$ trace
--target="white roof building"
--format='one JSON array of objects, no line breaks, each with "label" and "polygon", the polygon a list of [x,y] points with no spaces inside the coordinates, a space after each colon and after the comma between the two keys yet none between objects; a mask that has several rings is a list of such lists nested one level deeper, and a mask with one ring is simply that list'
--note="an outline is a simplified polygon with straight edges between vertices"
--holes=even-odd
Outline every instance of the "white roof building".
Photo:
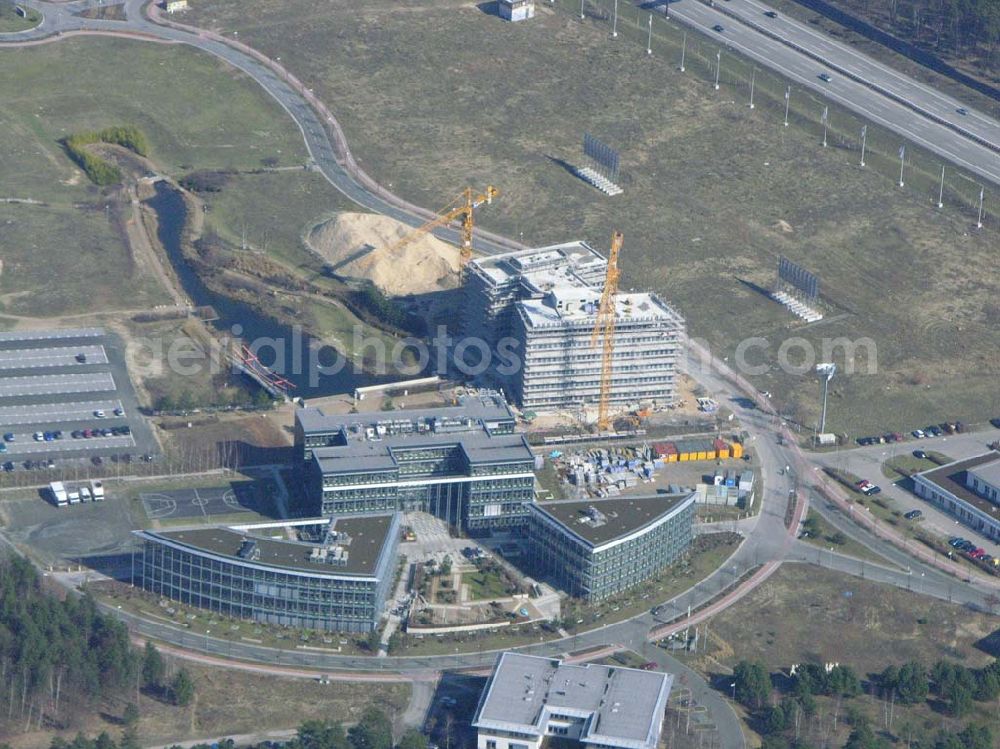
[{"label": "white roof building", "polygon": [[623,749],[655,749],[658,744],[673,677],[667,673],[590,664],[571,665],[555,659],[504,652],[500,657],[482,695],[472,724],[478,731],[477,749],[538,749],[546,735],[575,740],[584,746]]}]

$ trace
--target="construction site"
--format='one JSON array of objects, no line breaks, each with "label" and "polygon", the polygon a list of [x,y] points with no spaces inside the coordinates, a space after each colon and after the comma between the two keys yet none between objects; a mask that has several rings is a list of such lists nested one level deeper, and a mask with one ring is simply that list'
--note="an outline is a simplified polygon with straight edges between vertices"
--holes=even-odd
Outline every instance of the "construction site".
[{"label": "construction site", "polygon": [[598,427],[605,432],[610,426],[612,409],[649,410],[673,405],[677,397],[678,366],[684,349],[685,327],[683,318],[655,294],[643,292],[618,292],[619,258],[624,236],[615,232],[607,259],[585,242],[575,242],[477,259],[470,263],[464,277],[464,334],[485,340],[500,362],[513,355],[518,365],[507,371],[492,368],[486,376],[525,412],[579,410],[581,419],[589,422],[596,409]]}]

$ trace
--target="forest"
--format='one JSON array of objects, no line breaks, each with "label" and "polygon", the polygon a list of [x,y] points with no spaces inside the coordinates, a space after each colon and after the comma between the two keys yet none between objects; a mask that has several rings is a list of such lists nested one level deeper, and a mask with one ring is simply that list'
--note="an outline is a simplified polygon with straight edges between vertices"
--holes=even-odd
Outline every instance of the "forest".
[{"label": "forest", "polygon": [[136,687],[141,660],[130,644],[127,628],[114,618],[101,614],[90,596],[68,596],[61,598],[43,590],[41,578],[31,563],[19,557],[0,557],[0,686],[0,733],[8,734],[47,727],[58,728],[67,726],[79,710],[93,711],[94,706]]}]

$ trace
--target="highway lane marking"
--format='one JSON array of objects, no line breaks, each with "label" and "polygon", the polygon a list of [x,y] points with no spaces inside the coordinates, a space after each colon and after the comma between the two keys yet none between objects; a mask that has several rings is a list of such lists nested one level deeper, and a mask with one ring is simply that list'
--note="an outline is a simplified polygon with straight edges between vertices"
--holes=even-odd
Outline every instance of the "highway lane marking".
[{"label": "highway lane marking", "polygon": [[[836,101],[847,109],[866,116],[891,131],[908,138],[914,143],[955,163],[961,165],[978,175],[1000,184],[1000,172],[994,172],[984,166],[971,163],[946,147],[932,143],[902,125],[895,124],[831,89],[825,89],[814,84],[810,78],[788,67],[777,67],[777,71],[785,76],[807,86],[810,90],[824,93],[829,98]],[[732,37],[728,37],[725,42],[743,54],[769,67],[774,67],[777,63],[775,59],[749,48]],[[708,31],[711,27],[702,25],[702,21],[675,12],[676,16],[700,31]],[[853,81],[848,81],[862,91],[879,96],[883,103],[887,101],[880,95]],[[899,112],[913,113],[897,104]],[[756,32],[747,32],[759,37],[764,36]],[[977,145],[967,141],[970,147]]]}]

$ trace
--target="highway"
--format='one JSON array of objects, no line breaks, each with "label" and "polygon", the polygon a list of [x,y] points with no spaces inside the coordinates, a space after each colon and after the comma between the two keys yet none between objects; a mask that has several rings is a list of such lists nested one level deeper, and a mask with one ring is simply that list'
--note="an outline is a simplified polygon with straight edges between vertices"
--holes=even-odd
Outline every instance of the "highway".
[{"label": "highway", "polygon": [[[875,61],[801,23],[781,16],[773,20],[762,14],[771,8],[753,0],[721,0],[713,7],[697,0],[670,1],[669,12],[671,17],[719,41],[720,47],[728,47],[843,106],[874,123],[894,131],[907,141],[920,146],[995,184],[1000,185],[1000,123],[979,112],[970,111],[965,117],[957,112],[961,103]],[[825,73],[831,77],[829,82],[822,81],[818,76]],[[881,93],[871,86],[890,92],[891,96]],[[723,28],[722,33],[712,30],[717,24]],[[921,115],[918,111],[927,111],[930,116]]]},{"label": "highway", "polygon": [[[737,407],[742,426],[749,432],[765,481],[760,515],[747,524],[747,539],[722,567],[681,595],[640,616],[561,639],[517,648],[522,652],[551,656],[613,644],[649,653],[648,641],[734,604],[786,561],[814,563],[910,589],[920,574],[920,592],[957,601],[982,601],[989,588],[948,577],[933,567],[919,563],[840,516],[835,519],[846,532],[887,556],[887,566],[865,564],[832,554],[826,558],[795,540],[798,523],[810,499],[809,480],[814,467],[793,449],[775,438],[784,428],[773,415],[758,408]],[[138,38],[189,44],[216,56],[248,74],[286,109],[300,128],[315,165],[335,187],[364,208],[416,225],[424,222],[426,212],[418,212],[351,169],[346,143],[335,148],[331,135],[339,130],[323,105],[306,99],[306,93],[275,63],[259,59],[254,53],[208,34],[155,24],[141,15],[143,0],[127,0],[127,23],[73,17],[72,11],[95,3],[91,0],[67,5],[31,0],[27,3],[43,11],[45,18],[40,28],[17,35],[18,43],[43,43],[55,34],[126,32]],[[144,619],[117,611],[140,636],[167,642],[188,653],[265,664],[279,670],[290,667],[343,673],[353,679],[379,677],[408,680],[419,674],[491,666],[495,652],[476,652],[437,656],[372,658],[276,649],[193,634],[169,623]],[[719,403],[757,395],[717,361],[711,370],[700,366],[706,357],[693,352],[691,370]],[[956,158],[983,165],[998,184],[1000,173],[994,153],[986,160],[980,147],[949,129],[929,121],[920,125],[921,132],[937,137],[939,129],[959,152]],[[867,102],[887,120],[911,121],[917,116],[859,84],[844,79],[835,88],[846,103],[858,93]],[[744,746],[744,739],[732,710],[720,708],[719,729],[726,747]],[[789,49],[777,42],[780,52],[763,47],[764,36],[740,25],[739,35],[756,60],[773,53],[780,59]],[[687,0],[671,5],[671,14],[687,12],[693,23],[727,23],[716,19],[714,10]],[[795,79],[820,89],[815,63],[792,59]],[[507,239],[477,235],[476,249],[490,254],[517,246]],[[787,530],[784,521],[789,492],[795,488],[799,494],[796,517]],[[822,514],[837,515],[820,500],[814,503]],[[727,43],[738,44],[735,30]],[[688,619],[687,610],[702,611]]]}]

